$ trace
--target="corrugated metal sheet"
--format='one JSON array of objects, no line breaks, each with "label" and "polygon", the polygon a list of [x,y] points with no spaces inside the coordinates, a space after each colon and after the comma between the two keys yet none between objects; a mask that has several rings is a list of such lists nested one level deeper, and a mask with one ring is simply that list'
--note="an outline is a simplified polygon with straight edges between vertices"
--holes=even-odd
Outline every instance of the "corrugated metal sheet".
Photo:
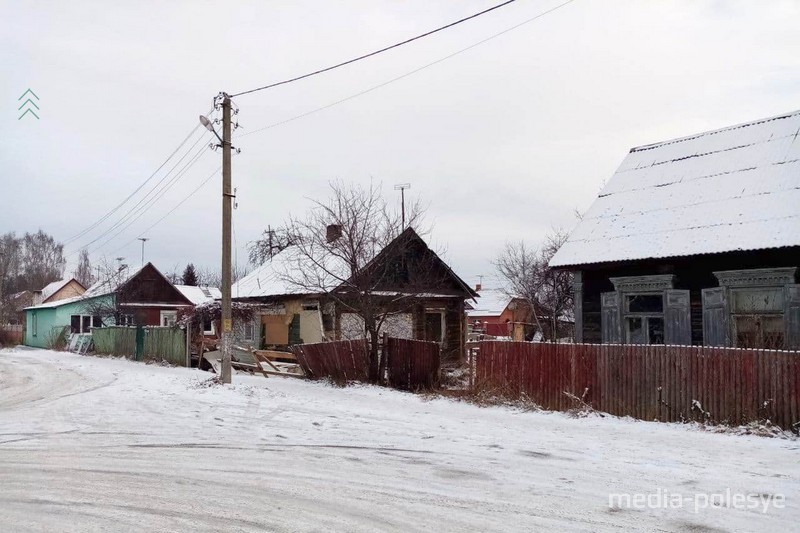
[{"label": "corrugated metal sheet", "polygon": [[613,261],[670,257],[800,245],[800,110],[789,114],[632,149],[567,241],[549,263],[552,267]]}]

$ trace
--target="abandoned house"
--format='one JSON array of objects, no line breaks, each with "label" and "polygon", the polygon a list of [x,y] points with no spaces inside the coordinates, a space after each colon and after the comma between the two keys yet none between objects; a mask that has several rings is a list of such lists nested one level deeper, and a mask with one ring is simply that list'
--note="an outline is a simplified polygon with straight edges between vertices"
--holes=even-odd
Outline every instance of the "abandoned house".
[{"label": "abandoned house", "polygon": [[[287,345],[335,340],[363,338],[365,334],[363,321],[348,303],[360,297],[356,288],[369,286],[369,296],[386,316],[381,332],[396,337],[429,340],[440,344],[444,358],[458,358],[463,356],[466,336],[465,300],[477,297],[476,293],[435,253],[413,229],[409,228],[389,243],[351,280],[327,291],[307,292],[291,282],[292,274],[302,267],[303,259],[291,253],[291,249],[280,252],[232,287],[233,300],[259,305],[260,321],[253,327],[248,327],[247,338],[236,337],[238,342],[269,348],[281,348]],[[255,329],[260,326],[262,337],[255,339]]]},{"label": "abandoned house", "polygon": [[797,279],[800,254],[800,111],[632,149],[566,242],[551,260],[550,266],[574,271],[576,341],[594,343],[673,344],[800,349],[800,286]]}]

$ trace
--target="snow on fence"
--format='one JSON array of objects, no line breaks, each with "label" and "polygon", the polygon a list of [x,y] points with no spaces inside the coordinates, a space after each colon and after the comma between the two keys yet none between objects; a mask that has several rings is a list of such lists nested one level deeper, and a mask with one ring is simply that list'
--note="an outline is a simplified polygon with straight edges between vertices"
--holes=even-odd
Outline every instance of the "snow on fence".
[{"label": "snow on fence", "polygon": [[[169,362],[173,365],[186,366],[186,344],[184,331],[176,327],[144,327],[144,333],[143,358]],[[136,327],[111,326],[100,328],[93,328],[92,337],[96,353],[128,357],[134,357],[136,350]]]},{"label": "snow on fence", "polygon": [[292,345],[290,349],[297,359],[305,374],[313,379],[328,378],[338,383],[345,383],[349,381],[366,381],[368,376],[369,347],[366,339],[361,339],[309,344]]},{"label": "snow on fence", "polygon": [[800,352],[771,350],[722,348],[695,346],[559,344],[483,341],[472,345],[475,352],[474,390],[517,398],[525,396],[545,409],[568,410],[584,403],[597,410],[615,415],[663,421],[706,420],[713,422],[735,424],[767,419],[785,429],[797,429],[800,425]]},{"label": "snow on fence", "polygon": [[384,345],[384,357],[387,357],[387,372],[388,382],[391,387],[403,390],[411,390],[432,389],[438,387],[440,372],[440,347],[438,343],[432,342],[388,337]]}]

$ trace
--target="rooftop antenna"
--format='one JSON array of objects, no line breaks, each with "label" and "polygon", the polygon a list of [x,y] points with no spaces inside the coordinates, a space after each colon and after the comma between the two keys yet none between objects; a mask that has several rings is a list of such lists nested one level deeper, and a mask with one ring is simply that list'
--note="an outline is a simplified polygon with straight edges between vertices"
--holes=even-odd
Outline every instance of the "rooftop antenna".
[{"label": "rooftop antenna", "polygon": [[405,207],[404,194],[405,190],[410,189],[412,185],[409,183],[405,183],[401,184],[394,185],[395,190],[401,190],[401,206],[402,228],[404,231],[405,227]]},{"label": "rooftop antenna", "polygon": [[146,241],[150,240],[149,238],[145,238],[139,237],[140,238],[136,238],[142,242],[141,261],[142,267],[144,264],[144,255],[145,245]]}]

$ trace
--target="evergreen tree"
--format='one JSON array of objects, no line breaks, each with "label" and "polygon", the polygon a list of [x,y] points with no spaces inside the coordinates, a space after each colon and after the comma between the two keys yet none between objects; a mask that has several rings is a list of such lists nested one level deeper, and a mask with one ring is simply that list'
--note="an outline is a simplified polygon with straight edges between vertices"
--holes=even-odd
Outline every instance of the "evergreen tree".
[{"label": "evergreen tree", "polygon": [[183,273],[182,278],[182,284],[184,285],[197,286],[198,284],[197,274],[196,274],[194,265],[190,262],[186,267]]}]

